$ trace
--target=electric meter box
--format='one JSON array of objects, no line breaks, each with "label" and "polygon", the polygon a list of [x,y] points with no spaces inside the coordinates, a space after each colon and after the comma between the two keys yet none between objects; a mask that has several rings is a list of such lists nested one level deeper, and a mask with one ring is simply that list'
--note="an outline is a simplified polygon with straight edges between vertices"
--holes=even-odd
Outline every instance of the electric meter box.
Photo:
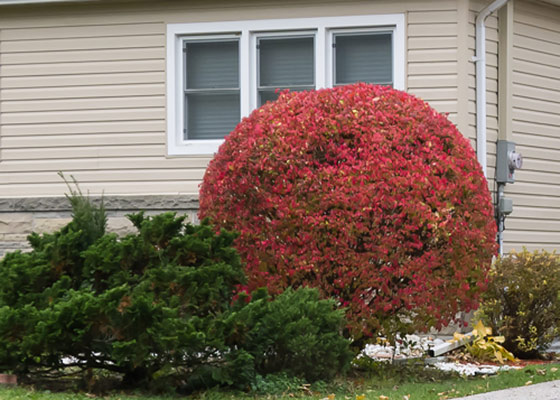
[{"label": "electric meter box", "polygon": [[515,151],[515,143],[513,142],[502,140],[497,141],[497,154],[496,177],[496,181],[499,183],[515,183],[515,170],[521,168],[523,163],[522,155]]}]

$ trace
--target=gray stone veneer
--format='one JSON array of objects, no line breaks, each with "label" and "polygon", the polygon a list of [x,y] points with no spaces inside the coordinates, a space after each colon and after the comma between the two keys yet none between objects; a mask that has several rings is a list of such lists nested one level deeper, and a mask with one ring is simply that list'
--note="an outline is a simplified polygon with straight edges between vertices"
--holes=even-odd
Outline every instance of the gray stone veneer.
[{"label": "gray stone veneer", "polygon": [[[71,208],[67,197],[31,197],[29,198],[0,198],[0,259],[7,252],[19,249],[25,250],[29,248],[26,238],[32,232],[42,233],[55,231],[71,221]],[[148,195],[146,196],[104,196],[103,201],[108,217],[108,231],[120,234],[126,234],[134,231],[133,227],[126,217],[127,214],[144,210],[149,216],[166,211],[173,211],[180,215],[186,215],[191,222],[197,223],[198,201],[198,195]],[[100,196],[89,196],[94,203],[102,201]]]}]

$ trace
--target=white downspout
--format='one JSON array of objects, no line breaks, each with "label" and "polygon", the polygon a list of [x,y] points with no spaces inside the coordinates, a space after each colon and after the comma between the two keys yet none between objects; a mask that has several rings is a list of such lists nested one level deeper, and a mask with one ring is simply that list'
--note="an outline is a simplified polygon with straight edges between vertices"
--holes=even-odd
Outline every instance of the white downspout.
[{"label": "white downspout", "polygon": [[477,158],[482,167],[485,178],[487,175],[486,120],[486,32],[485,21],[488,16],[506,4],[510,0],[495,0],[478,14],[476,21],[476,52],[475,56],[476,68],[476,107],[477,123],[476,121],[477,133],[476,139],[477,147]]}]

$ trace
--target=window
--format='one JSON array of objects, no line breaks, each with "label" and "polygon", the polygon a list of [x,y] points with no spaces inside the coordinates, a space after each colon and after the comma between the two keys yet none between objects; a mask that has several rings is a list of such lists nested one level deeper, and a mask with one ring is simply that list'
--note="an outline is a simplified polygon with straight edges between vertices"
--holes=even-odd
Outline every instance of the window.
[{"label": "window", "polygon": [[184,123],[183,140],[208,140],[223,139],[224,133],[232,130],[239,121],[240,109],[239,90],[239,47],[237,39],[221,39],[207,40],[184,40],[185,70]]},{"label": "window", "polygon": [[288,37],[268,37],[257,36],[257,53],[258,71],[257,84],[258,106],[278,97],[277,89],[289,89],[293,91],[315,89],[314,66],[314,36],[303,35]]},{"label": "window", "polygon": [[167,39],[167,95],[168,155],[213,154],[228,133],[232,130],[242,117],[247,115],[254,109],[278,96],[278,90],[288,89],[294,91],[336,86],[361,81],[393,86],[404,90],[404,16],[399,14],[347,17],[245,21],[214,23],[168,24]]}]

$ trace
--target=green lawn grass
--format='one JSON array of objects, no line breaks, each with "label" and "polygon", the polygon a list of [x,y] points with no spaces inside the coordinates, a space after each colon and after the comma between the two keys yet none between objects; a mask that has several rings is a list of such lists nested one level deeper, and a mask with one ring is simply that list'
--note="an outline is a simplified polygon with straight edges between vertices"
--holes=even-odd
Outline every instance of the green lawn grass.
[{"label": "green lawn grass", "polygon": [[[280,395],[264,395],[258,396],[248,394],[213,390],[197,394],[193,397],[202,400],[265,400],[302,398],[312,400],[324,399],[337,400],[375,400],[386,398],[393,400],[402,400],[408,398],[412,400],[442,400],[450,398],[491,391],[560,379],[560,364],[549,364],[545,366],[532,366],[519,370],[505,371],[493,376],[472,378],[452,377],[425,374],[409,376],[396,374],[392,370],[385,376],[377,376],[366,379],[350,379],[324,388],[322,392],[308,393],[308,390],[297,389]],[[36,390],[28,387],[0,387],[0,399],[5,400],[89,400],[96,397],[90,394],[58,393]],[[163,396],[115,393],[111,395],[97,397],[106,400],[164,400],[177,399],[179,396]]]}]

